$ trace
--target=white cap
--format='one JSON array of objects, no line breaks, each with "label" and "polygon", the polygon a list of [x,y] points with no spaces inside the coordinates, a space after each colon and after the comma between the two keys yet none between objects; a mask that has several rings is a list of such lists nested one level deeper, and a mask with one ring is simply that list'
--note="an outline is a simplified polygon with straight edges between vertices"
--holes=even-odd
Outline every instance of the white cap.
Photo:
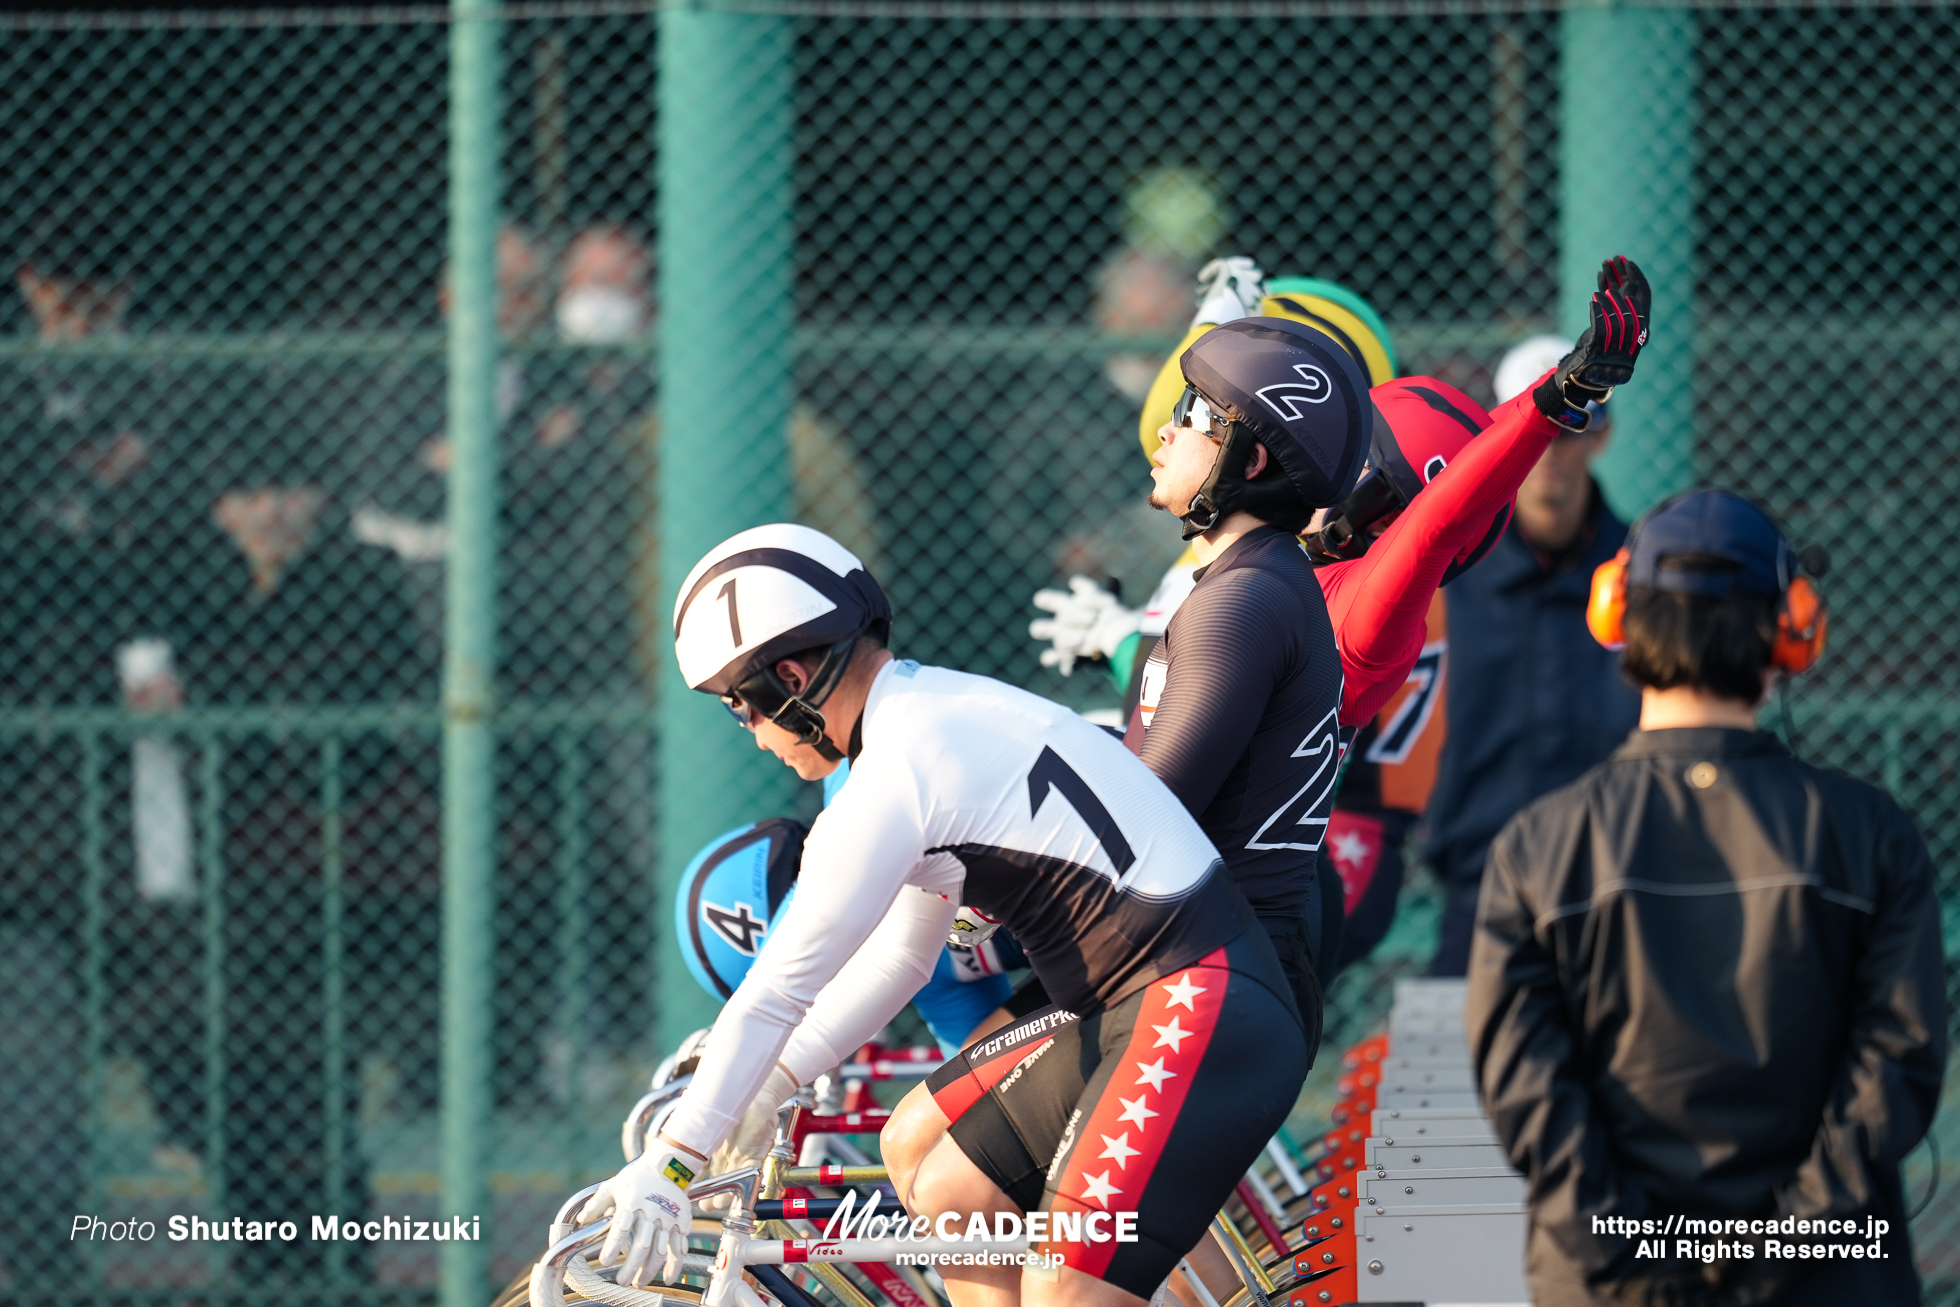
[{"label": "white cap", "polygon": [[169,640],[160,638],[140,638],[123,644],[116,649],[116,657],[119,679],[126,693],[138,690],[156,681],[175,675],[173,651]]},{"label": "white cap", "polygon": [[1496,401],[1500,404],[1507,402],[1521,393],[1558,364],[1572,349],[1572,342],[1559,336],[1543,334],[1528,339],[1510,348],[1496,370],[1493,384]]}]

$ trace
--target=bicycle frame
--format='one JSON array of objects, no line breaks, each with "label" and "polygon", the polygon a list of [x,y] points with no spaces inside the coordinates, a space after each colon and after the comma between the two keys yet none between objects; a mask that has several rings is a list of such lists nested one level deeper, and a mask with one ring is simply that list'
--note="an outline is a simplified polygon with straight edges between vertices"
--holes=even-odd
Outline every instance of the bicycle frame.
[{"label": "bicycle frame", "polygon": [[[883,1263],[905,1256],[936,1256],[982,1254],[1027,1255],[1028,1239],[974,1241],[932,1238],[757,1239],[758,1193],[763,1173],[752,1166],[690,1186],[688,1196],[693,1204],[725,1193],[734,1195],[733,1207],[722,1219],[722,1236],[713,1261],[691,1254],[680,1262],[683,1272],[709,1275],[709,1285],[703,1297],[704,1307],[762,1307],[761,1298],[742,1280],[741,1270],[848,1262]],[[562,1301],[561,1278],[578,1253],[601,1242],[612,1226],[609,1218],[559,1235],[563,1221],[553,1223],[554,1244],[533,1268],[530,1290],[532,1307],[542,1307]],[[842,1200],[818,1200],[815,1212],[798,1200],[779,1200],[768,1216],[822,1215]],[[567,1218],[600,1187],[596,1184],[567,1200],[558,1213]]]},{"label": "bicycle frame", "polygon": [[[828,1113],[814,1111],[804,1093],[779,1113],[775,1143],[761,1165],[706,1179],[687,1190],[693,1203],[724,1194],[734,1195],[713,1260],[691,1253],[681,1260],[681,1272],[709,1278],[703,1307],[766,1307],[766,1303],[742,1278],[748,1270],[788,1307],[817,1307],[807,1294],[773,1267],[805,1266],[850,1305],[871,1307],[858,1291],[832,1269],[836,1263],[855,1263],[883,1270],[878,1282],[897,1277],[888,1265],[901,1257],[1030,1253],[1027,1238],[979,1240],[928,1238],[757,1238],[758,1222],[831,1218],[845,1200],[782,1196],[788,1188],[884,1184],[889,1178],[884,1166],[791,1165],[806,1139],[814,1135],[876,1132],[890,1116],[882,1109]],[[534,1307],[549,1307],[563,1300],[554,1294],[566,1277],[598,1276],[578,1256],[602,1241],[611,1227],[610,1219],[581,1228],[571,1223],[576,1212],[601,1186],[594,1183],[565,1200],[551,1226],[551,1246],[532,1272],[531,1299]],[[1254,1303],[1269,1307],[1276,1282],[1222,1212],[1213,1220],[1212,1231]],[[622,1150],[630,1161],[643,1150],[646,1133],[664,1107],[676,1101],[692,1077],[680,1077],[644,1094],[622,1125]],[[1251,1171],[1240,1185],[1240,1196],[1278,1254],[1288,1251],[1278,1229],[1281,1206],[1264,1180]],[[841,1068],[840,1079],[912,1079],[935,1069],[921,1059],[889,1060],[875,1057]],[[1303,1178],[1275,1142],[1266,1150],[1289,1189]]]}]

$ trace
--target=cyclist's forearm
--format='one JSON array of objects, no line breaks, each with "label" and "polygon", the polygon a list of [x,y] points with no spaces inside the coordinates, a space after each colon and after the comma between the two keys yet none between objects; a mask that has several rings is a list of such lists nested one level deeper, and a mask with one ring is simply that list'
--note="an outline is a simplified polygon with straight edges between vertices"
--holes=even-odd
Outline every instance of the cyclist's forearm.
[{"label": "cyclist's forearm", "polygon": [[771,929],[754,965],[717,1020],[714,1035],[667,1129],[680,1142],[710,1155],[744,1115],[797,1028],[825,990],[878,928],[884,912],[901,892],[923,844],[906,795],[854,780],[819,818],[806,842],[798,893]]},{"label": "cyclist's forearm", "polygon": [[902,890],[878,926],[831,983],[820,992],[780,1055],[785,1066],[803,1082],[848,1058],[852,1052],[870,1040],[926,984],[943,949],[955,905],[948,900],[913,889]]}]

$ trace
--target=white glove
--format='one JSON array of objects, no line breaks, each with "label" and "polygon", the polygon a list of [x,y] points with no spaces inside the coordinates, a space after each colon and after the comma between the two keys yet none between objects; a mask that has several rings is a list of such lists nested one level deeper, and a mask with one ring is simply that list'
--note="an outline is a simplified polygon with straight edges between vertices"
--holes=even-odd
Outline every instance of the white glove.
[{"label": "white glove", "polygon": [[963,905],[957,910],[948,934],[948,945],[955,947],[973,949],[986,942],[1000,926],[1001,920],[973,907]]},{"label": "white glove", "polygon": [[[778,1111],[801,1088],[795,1076],[779,1064],[774,1069],[738,1123],[710,1158],[708,1174],[718,1177],[748,1166],[759,1166],[773,1144]],[[701,1205],[706,1210],[721,1210],[733,1201],[733,1194],[721,1194],[705,1199]]]},{"label": "white glove", "polygon": [[1198,272],[1199,307],[1192,324],[1205,323],[1218,325],[1258,314],[1265,293],[1263,272],[1252,258],[1243,255],[1211,260]]},{"label": "white glove", "polygon": [[585,1204],[576,1218],[581,1225],[589,1224],[611,1213],[614,1219],[601,1248],[598,1265],[609,1265],[624,1253],[625,1261],[618,1275],[618,1283],[637,1289],[645,1283],[650,1263],[656,1254],[663,1258],[661,1277],[668,1284],[678,1281],[693,1213],[685,1189],[696,1177],[699,1161],[663,1141],[653,1140],[656,1146],[626,1165]]},{"label": "white glove", "polygon": [[1124,640],[1139,629],[1141,613],[1122,606],[1115,596],[1086,577],[1078,575],[1070,578],[1068,591],[1042,589],[1032,598],[1035,606],[1055,615],[1030,622],[1029,631],[1032,638],[1052,641],[1052,647],[1041,652],[1040,661],[1043,666],[1058,666],[1064,675],[1070,675],[1076,660],[1111,657]]}]

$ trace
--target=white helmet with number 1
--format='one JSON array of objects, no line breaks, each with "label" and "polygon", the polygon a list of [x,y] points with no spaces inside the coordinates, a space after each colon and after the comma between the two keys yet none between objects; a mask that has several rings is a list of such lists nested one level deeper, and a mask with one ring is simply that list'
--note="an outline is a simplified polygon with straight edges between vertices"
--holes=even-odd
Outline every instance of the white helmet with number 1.
[{"label": "white helmet with number 1", "polygon": [[[892,615],[889,601],[857,557],[825,534],[801,525],[783,523],[751,528],[721,543],[695,564],[681,587],[673,617],[677,662],[690,688],[716,694],[746,726],[759,714],[796,734],[828,758],[837,752],[824,738],[820,708],[848,664],[857,638],[868,632],[887,639]],[[808,684],[793,692],[773,670],[782,658],[816,649],[825,650]]]}]

